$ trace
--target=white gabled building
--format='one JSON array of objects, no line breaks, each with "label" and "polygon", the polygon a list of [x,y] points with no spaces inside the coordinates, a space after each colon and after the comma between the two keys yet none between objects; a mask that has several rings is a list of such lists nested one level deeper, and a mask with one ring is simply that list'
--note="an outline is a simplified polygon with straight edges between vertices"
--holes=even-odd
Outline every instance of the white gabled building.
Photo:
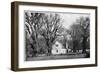
[{"label": "white gabled building", "polygon": [[53,46],[52,44],[52,51],[51,51],[53,55],[62,54],[66,54],[66,49],[64,49],[62,43],[61,43],[58,41],[57,40],[54,44]]}]

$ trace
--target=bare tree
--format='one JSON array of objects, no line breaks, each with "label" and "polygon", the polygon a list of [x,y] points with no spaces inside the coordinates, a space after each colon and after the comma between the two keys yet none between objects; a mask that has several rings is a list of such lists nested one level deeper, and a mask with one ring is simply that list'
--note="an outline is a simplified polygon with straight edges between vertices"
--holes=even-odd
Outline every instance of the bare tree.
[{"label": "bare tree", "polygon": [[[34,50],[34,51],[38,52],[39,48],[38,41],[38,37],[39,31],[44,23],[43,22],[44,17],[43,19],[44,15],[43,13],[33,13],[30,11],[31,12],[27,11],[29,12],[25,12],[25,25],[26,37],[26,41],[27,39],[26,43],[26,47],[29,43],[30,46],[31,44],[31,46]],[[28,41],[29,41],[29,42],[28,43]]]},{"label": "bare tree", "polygon": [[61,31],[62,28],[60,15],[59,15],[55,13],[48,13],[50,14],[42,13],[34,13],[27,11],[29,12],[25,12],[25,26],[26,30],[25,28],[26,31],[27,39],[29,39],[29,41],[33,42],[29,44],[33,45],[32,46],[32,48],[38,52],[40,49],[39,45],[38,36],[39,35],[43,36],[46,42],[47,49],[48,51],[48,55],[52,54],[51,53],[51,50],[52,44],[55,40],[57,38],[57,34],[61,32],[62,30]]},{"label": "bare tree", "polygon": [[52,54],[51,53],[51,49],[53,41],[54,42],[57,37],[57,33],[59,33],[59,30],[62,28],[60,15],[54,13],[50,14],[52,13],[46,15],[44,21],[45,19],[45,23],[41,30],[41,35],[45,38],[46,42],[46,44],[48,47],[48,55]]}]

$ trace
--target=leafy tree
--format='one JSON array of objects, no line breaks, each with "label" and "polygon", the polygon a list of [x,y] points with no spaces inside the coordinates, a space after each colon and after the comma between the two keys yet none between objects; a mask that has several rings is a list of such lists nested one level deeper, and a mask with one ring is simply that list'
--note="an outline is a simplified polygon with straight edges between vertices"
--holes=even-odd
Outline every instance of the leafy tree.
[{"label": "leafy tree", "polygon": [[[82,41],[83,53],[87,51],[84,49],[87,49],[87,46],[86,46],[89,42],[88,41],[90,40],[88,40],[90,37],[90,21],[89,17],[84,18],[82,17],[81,17],[79,22],[82,28],[83,33],[82,38],[83,40]],[[87,44],[87,42],[88,42],[88,43]]]},{"label": "leafy tree", "polygon": [[71,27],[71,31],[70,35],[71,33],[73,47],[73,51],[76,52],[77,48],[78,49],[82,47],[79,47],[81,38],[81,36],[83,33],[81,30],[81,26],[78,24],[73,24]]},{"label": "leafy tree", "polygon": [[[88,39],[90,38],[89,34],[90,36],[89,32],[90,34],[89,30],[90,32],[90,21],[89,17],[81,17],[75,21],[77,22],[75,23],[71,26],[71,32],[70,32],[73,42],[73,49],[82,48],[83,49],[83,53],[86,52],[87,44],[89,44],[89,40]],[[83,47],[80,46],[81,44],[82,46]],[[87,40],[88,40],[88,41],[87,42]]]}]

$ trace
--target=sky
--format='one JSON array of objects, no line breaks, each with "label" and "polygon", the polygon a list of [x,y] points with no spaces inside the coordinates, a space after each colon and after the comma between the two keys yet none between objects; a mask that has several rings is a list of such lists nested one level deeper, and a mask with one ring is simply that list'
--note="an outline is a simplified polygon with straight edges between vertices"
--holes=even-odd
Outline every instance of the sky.
[{"label": "sky", "polygon": [[81,17],[89,17],[91,15],[87,14],[83,14],[77,13],[78,14],[74,13],[60,13],[60,15],[63,20],[63,26],[68,29],[69,29],[71,25],[75,22],[77,22],[75,21]]}]

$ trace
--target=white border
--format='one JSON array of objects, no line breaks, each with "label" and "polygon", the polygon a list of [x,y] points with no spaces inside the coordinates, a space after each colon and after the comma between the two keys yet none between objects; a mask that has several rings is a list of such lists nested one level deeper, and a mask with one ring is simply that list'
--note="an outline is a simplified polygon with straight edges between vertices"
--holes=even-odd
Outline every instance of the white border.
[{"label": "white border", "polygon": [[[45,7],[41,6],[43,7],[39,6],[28,6],[20,5],[19,8],[19,57],[18,55],[19,59],[19,68],[28,68],[33,67],[31,68],[38,67],[42,67],[55,66],[70,65],[75,65],[90,64],[95,64],[95,10],[91,9],[87,9],[73,8],[62,8],[58,7],[60,8],[56,7]],[[67,12],[82,13],[89,13],[90,15],[90,22],[91,20],[90,25],[91,23],[90,28],[90,58],[75,59],[71,59],[57,60],[40,61],[27,61],[29,62],[24,61],[24,55],[25,51],[23,50],[25,50],[24,45],[24,41],[23,43],[24,39],[24,10],[28,10],[41,11],[45,11],[60,12]]]}]

